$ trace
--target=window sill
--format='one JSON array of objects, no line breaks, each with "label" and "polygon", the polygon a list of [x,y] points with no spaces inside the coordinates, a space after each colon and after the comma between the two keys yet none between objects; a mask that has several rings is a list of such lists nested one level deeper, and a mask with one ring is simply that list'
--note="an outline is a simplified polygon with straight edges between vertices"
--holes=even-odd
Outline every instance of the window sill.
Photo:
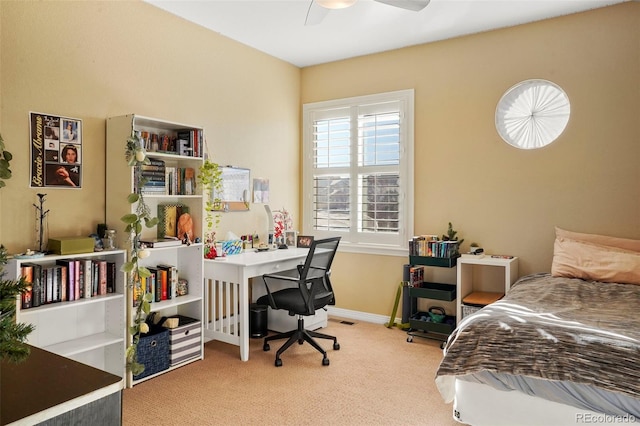
[{"label": "window sill", "polygon": [[393,246],[359,243],[341,242],[338,249],[339,252],[378,255],[405,257],[409,256],[408,248],[404,248]]}]

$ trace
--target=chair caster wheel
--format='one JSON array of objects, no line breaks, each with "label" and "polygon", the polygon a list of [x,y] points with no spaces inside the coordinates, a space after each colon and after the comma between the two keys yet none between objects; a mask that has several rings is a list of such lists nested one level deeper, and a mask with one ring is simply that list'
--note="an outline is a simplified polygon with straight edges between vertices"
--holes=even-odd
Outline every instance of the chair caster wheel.
[{"label": "chair caster wheel", "polygon": [[410,336],[408,337],[407,338],[407,342],[411,343],[413,340],[414,339]]},{"label": "chair caster wheel", "polygon": [[304,343],[304,339],[299,339],[298,342],[299,345],[302,345]]},{"label": "chair caster wheel", "polygon": [[444,349],[445,347],[446,342],[441,342],[440,347],[440,349]]},{"label": "chair caster wheel", "polygon": [[270,345],[266,343],[263,346],[263,351],[269,351],[270,349]]},{"label": "chair caster wheel", "polygon": [[329,359],[327,358],[323,358],[322,363],[323,366],[328,366],[330,363]]},{"label": "chair caster wheel", "polygon": [[340,348],[340,344],[336,342],[333,345],[333,349],[335,350],[339,350]]},{"label": "chair caster wheel", "polygon": [[275,366],[277,367],[281,367],[283,365],[282,360],[278,358],[278,359],[275,360]]}]

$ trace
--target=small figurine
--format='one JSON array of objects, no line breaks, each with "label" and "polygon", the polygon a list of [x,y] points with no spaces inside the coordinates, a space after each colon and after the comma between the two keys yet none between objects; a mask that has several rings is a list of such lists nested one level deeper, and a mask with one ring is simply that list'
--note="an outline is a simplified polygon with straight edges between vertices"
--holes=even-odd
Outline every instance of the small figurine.
[{"label": "small figurine", "polygon": [[193,222],[192,218],[189,213],[184,213],[179,217],[178,221],[177,230],[177,234],[178,238],[184,241],[185,239],[188,243],[192,243],[194,237],[193,232]]}]

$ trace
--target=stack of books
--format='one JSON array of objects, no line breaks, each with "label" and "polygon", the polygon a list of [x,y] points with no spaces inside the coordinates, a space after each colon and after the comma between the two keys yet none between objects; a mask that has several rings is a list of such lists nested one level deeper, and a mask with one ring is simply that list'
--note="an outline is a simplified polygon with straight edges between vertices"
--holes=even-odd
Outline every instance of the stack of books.
[{"label": "stack of books", "polygon": [[409,267],[409,279],[408,283],[409,287],[422,287],[424,279],[424,266],[415,266],[413,265]]},{"label": "stack of books", "polygon": [[[141,192],[146,194],[167,195],[166,174],[166,169],[164,161],[157,159],[150,158],[151,165],[142,165],[141,168],[142,177],[145,181],[143,187],[141,188]],[[136,177],[135,181],[136,183],[140,180]]]},{"label": "stack of books", "polygon": [[440,257],[445,258],[449,258],[458,256],[458,241],[453,241],[439,240],[437,235],[421,235],[419,236],[414,236],[409,242],[409,252],[410,256]]}]

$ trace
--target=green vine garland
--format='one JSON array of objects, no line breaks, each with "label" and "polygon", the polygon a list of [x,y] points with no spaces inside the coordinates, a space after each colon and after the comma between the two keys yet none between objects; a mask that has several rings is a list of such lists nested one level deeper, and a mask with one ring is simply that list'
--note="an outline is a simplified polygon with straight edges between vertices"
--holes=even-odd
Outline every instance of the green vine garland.
[{"label": "green vine garland", "polygon": [[[221,194],[223,186],[222,175],[222,171],[218,164],[206,159],[200,167],[197,177],[202,187],[202,193],[205,200],[205,212],[206,210],[205,222],[207,230],[207,234],[205,240],[205,244],[213,244],[215,237],[214,229],[219,225],[221,217],[220,213],[222,200],[216,195]],[[216,196],[214,199],[214,193]]]},{"label": "green vine garland", "polygon": [[137,181],[134,187],[136,191],[128,196],[127,201],[132,205],[137,203],[135,212],[124,215],[121,219],[126,225],[125,231],[129,237],[131,248],[129,254],[129,260],[122,266],[122,271],[127,273],[128,287],[137,296],[135,313],[133,325],[129,327],[129,332],[132,336],[132,340],[126,351],[126,367],[134,375],[140,375],[144,370],[144,365],[138,362],[137,351],[140,335],[148,332],[149,328],[144,318],[150,313],[151,295],[141,288],[141,279],[152,275],[146,267],[139,265],[139,260],[148,257],[150,253],[146,248],[140,247],[139,242],[144,224],[148,229],[157,225],[159,221],[157,217],[152,217],[149,206],[145,202],[141,189],[145,182],[141,172],[141,166],[150,164],[140,138],[135,130],[126,142],[125,158],[129,166],[135,168],[134,175]]}]

